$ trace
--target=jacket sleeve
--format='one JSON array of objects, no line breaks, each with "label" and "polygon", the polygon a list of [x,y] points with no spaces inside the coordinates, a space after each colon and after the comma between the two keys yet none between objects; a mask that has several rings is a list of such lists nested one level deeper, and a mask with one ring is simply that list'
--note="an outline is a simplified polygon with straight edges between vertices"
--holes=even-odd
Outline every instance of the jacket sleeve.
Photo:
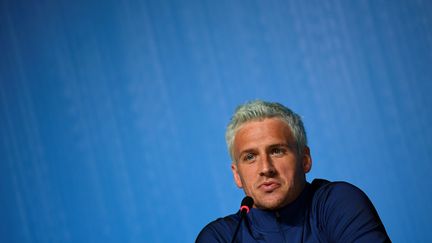
[{"label": "jacket sleeve", "polygon": [[198,243],[225,243],[225,242],[229,243],[233,234],[233,227],[235,227],[237,221],[228,216],[224,218],[220,218],[210,223],[203,228],[197,237],[195,242]]},{"label": "jacket sleeve", "polygon": [[346,243],[353,242],[391,242],[379,217],[372,203],[363,191],[356,187],[346,182],[333,182],[318,190],[314,202],[314,210],[316,210],[316,215],[319,229],[329,242],[342,242]]},{"label": "jacket sleeve", "polygon": [[212,229],[211,225],[207,225],[207,226],[203,228],[197,237],[195,242],[198,243],[220,243],[225,241],[221,241],[221,239],[217,232],[213,229]]}]

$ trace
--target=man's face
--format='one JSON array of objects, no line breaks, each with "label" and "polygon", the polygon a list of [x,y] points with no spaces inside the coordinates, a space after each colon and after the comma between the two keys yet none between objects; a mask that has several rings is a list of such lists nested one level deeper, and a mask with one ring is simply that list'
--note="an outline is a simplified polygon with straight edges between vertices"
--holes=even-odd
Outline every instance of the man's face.
[{"label": "man's face", "polygon": [[231,167],[233,172],[235,181],[238,187],[244,190],[246,195],[250,196],[254,199],[255,207],[265,209],[278,209],[290,203],[296,199],[304,188],[305,182],[305,173],[309,172],[312,164],[309,149],[305,148],[302,155],[298,155],[297,147],[289,127],[287,124],[278,118],[270,118],[259,121],[253,121],[243,124],[237,132],[235,138],[233,145],[234,158],[238,162],[233,162]]}]

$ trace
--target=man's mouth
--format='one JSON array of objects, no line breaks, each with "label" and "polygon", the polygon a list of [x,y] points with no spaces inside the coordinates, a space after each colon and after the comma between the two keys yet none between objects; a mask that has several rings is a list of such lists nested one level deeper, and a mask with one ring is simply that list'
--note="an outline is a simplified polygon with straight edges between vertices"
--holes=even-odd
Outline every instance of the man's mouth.
[{"label": "man's mouth", "polygon": [[259,188],[265,192],[271,192],[276,189],[280,187],[280,184],[274,181],[267,181],[269,182],[265,182],[261,184],[260,184]]}]

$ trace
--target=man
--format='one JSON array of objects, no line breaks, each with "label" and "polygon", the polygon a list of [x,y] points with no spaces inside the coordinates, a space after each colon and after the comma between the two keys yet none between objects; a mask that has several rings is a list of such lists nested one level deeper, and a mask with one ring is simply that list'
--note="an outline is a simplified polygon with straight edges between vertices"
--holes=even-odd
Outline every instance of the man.
[{"label": "man", "polygon": [[216,220],[208,224],[197,237],[196,242],[345,242],[391,242],[377,213],[367,196],[359,188],[344,182],[329,182],[325,180],[314,180],[311,184],[306,181],[305,174],[311,170],[312,162],[305,131],[301,118],[294,112],[280,104],[261,101],[253,101],[238,107],[227,128],[226,139],[232,162],[231,167],[236,185],[244,190],[245,194],[253,198],[254,202],[253,207],[241,223],[238,233],[233,240],[234,232],[240,220],[240,213],[230,215]]}]

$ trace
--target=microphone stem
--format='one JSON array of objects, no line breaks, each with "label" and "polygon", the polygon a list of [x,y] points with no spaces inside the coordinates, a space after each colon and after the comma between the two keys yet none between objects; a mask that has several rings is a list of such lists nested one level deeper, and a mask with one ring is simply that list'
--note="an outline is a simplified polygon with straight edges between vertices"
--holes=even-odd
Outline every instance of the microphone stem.
[{"label": "microphone stem", "polygon": [[239,223],[238,223],[233,236],[231,242],[232,243],[234,243],[238,232],[243,219],[245,217],[246,213],[246,211],[245,210],[241,210],[240,220]]}]

